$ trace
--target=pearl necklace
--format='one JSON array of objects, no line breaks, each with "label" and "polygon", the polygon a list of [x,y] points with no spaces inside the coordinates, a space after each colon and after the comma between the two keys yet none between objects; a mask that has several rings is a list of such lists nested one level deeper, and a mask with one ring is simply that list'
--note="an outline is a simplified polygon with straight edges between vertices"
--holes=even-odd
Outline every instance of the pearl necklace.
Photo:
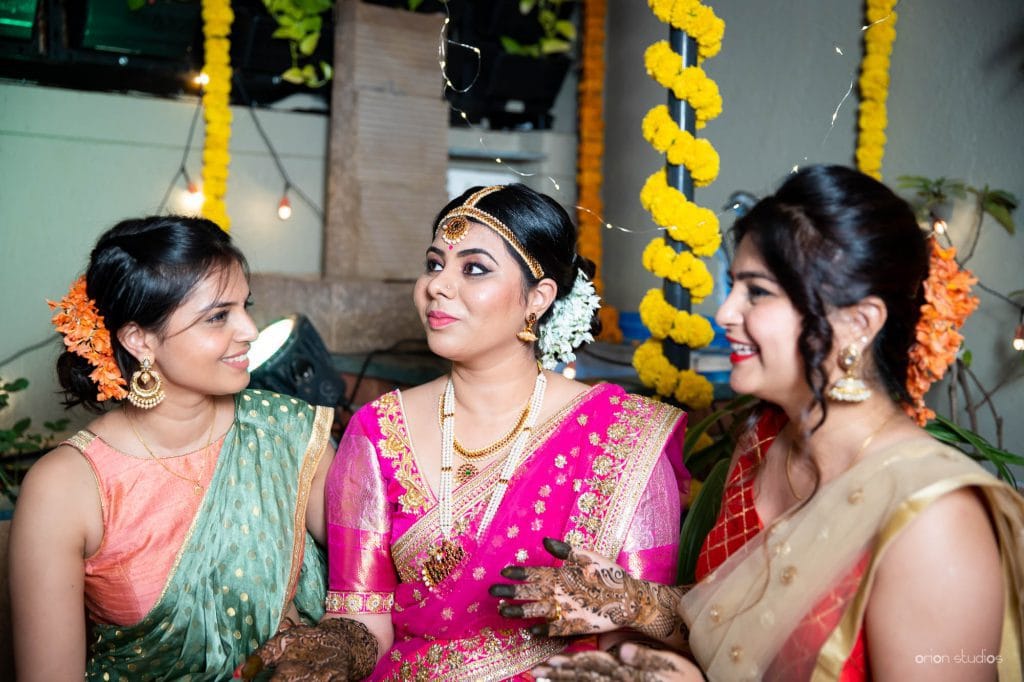
[{"label": "pearl necklace", "polygon": [[[442,434],[441,471],[439,498],[439,508],[442,542],[428,557],[423,566],[421,574],[425,583],[430,590],[447,577],[465,557],[465,549],[452,539],[453,517],[453,502],[452,498],[453,478],[455,401],[453,379],[449,376],[442,402],[441,430]],[[537,376],[528,407],[529,412],[526,422],[516,436],[504,463],[475,536],[478,541],[491,523],[506,492],[511,478],[520,462],[528,439],[538,419],[546,387],[546,377],[541,370]]]}]

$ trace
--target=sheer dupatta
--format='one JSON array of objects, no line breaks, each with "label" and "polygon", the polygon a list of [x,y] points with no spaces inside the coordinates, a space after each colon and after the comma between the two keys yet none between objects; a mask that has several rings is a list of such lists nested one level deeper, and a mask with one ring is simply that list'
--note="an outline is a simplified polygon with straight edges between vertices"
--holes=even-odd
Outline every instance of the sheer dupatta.
[{"label": "sheer dupatta", "polygon": [[[328,483],[331,595],[343,612],[392,612],[396,643],[377,666],[374,678],[425,676],[448,679],[503,679],[525,671],[564,648],[565,641],[530,637],[527,622],[502,619],[486,588],[502,580],[499,571],[508,564],[552,565],[555,561],[541,547],[543,537],[563,538],[577,546],[615,557],[630,571],[653,580],[671,581],[675,575],[680,509],[679,484],[689,482],[681,463],[683,415],[677,409],[624,393],[620,388],[602,384],[582,395],[537,429],[527,446],[528,455],[516,472],[489,528],[478,540],[476,531],[502,464],[497,461],[455,490],[453,503],[456,526],[453,534],[468,556],[446,579],[429,590],[419,575],[424,559],[441,539],[436,501],[419,474],[405,428],[398,393],[389,394],[352,420]],[[335,562],[335,556],[343,553],[361,558]]]},{"label": "sheer dupatta", "polygon": [[[837,680],[861,629],[875,569],[888,544],[929,504],[950,491],[976,485],[990,509],[1003,557],[1006,603],[999,679],[1021,679],[1021,622],[1024,617],[1019,597],[1024,589],[1024,499],[959,452],[937,443],[896,444],[863,460],[840,477],[822,487],[805,507],[776,523],[744,545],[682,598],[679,611],[691,629],[690,647],[709,679]],[[835,600],[835,625],[810,642],[795,641],[816,628],[806,627],[824,596],[832,594]],[[849,576],[860,574],[859,581],[849,582]]]}]

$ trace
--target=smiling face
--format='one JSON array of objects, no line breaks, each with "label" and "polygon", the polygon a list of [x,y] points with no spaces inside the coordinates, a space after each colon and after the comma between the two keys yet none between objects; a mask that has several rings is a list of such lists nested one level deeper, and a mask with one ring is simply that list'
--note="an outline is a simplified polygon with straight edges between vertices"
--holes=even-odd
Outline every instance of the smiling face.
[{"label": "smiling face", "polygon": [[731,273],[733,284],[731,292],[716,314],[716,322],[724,328],[732,348],[730,385],[737,393],[750,394],[782,406],[807,404],[812,393],[804,376],[804,363],[798,349],[797,343],[801,330],[801,316],[765,264],[748,236],[738,246]]},{"label": "smiling face", "polygon": [[189,392],[205,395],[224,395],[236,393],[248,385],[249,379],[247,351],[259,332],[247,311],[250,294],[249,285],[240,265],[234,263],[227,269],[218,269],[203,278],[170,317],[163,333],[159,335],[148,333],[155,369],[159,372],[168,393]]},{"label": "smiling face", "polygon": [[414,288],[414,301],[427,334],[427,340],[431,350],[440,356],[458,362],[474,360],[490,354],[498,357],[511,352],[521,352],[528,347],[516,339],[516,334],[522,327],[529,310],[522,272],[518,263],[510,254],[502,238],[490,229],[472,221],[463,239],[451,248],[442,240],[440,231],[426,252],[425,267]]}]

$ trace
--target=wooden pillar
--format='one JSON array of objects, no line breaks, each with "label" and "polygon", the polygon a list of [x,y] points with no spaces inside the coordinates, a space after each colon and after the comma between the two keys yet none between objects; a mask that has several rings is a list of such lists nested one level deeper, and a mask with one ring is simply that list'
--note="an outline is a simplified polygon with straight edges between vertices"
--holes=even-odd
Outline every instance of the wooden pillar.
[{"label": "wooden pillar", "polygon": [[324,240],[323,271],[326,279],[411,280],[420,272],[434,216],[446,202],[448,108],[443,96],[437,53],[443,16],[418,13],[351,0],[338,0],[335,38],[326,222]]}]

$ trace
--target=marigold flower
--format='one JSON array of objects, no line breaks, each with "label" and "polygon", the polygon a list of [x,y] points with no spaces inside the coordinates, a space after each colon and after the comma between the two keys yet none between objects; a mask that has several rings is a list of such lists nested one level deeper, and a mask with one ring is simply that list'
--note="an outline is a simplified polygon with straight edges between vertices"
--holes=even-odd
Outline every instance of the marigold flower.
[{"label": "marigold flower", "polygon": [[62,334],[65,347],[71,352],[87,360],[95,368],[89,375],[98,388],[97,400],[102,402],[108,399],[123,399],[127,396],[126,383],[114,358],[109,332],[105,327],[103,317],[99,314],[94,301],[87,296],[85,276],[81,276],[71,286],[68,293],[58,302],[47,301],[51,310],[55,310],[52,321],[57,331]]}]

